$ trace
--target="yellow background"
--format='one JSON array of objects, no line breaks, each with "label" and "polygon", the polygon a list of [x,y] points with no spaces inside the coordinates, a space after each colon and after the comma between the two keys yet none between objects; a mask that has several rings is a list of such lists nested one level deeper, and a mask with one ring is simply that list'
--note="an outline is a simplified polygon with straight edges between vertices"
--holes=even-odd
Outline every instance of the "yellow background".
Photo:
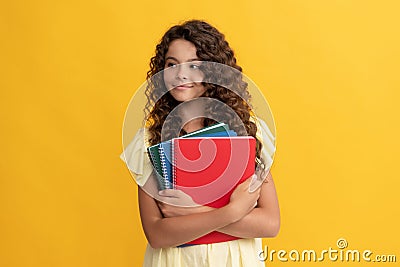
[{"label": "yellow background", "polygon": [[[128,101],[143,81],[157,42],[170,26],[186,19],[195,18],[207,20],[225,34],[246,74],[258,84],[269,101],[276,120],[278,146],[273,171],[281,205],[282,221],[279,237],[263,240],[272,249],[299,250],[336,248],[336,239],[346,237],[350,249],[370,249],[376,254],[396,254],[399,259],[399,208],[400,94],[400,25],[398,1],[340,1],[302,0],[280,1],[51,1],[2,1],[0,5],[1,90],[0,99],[1,132],[0,193],[0,266],[139,266],[142,260],[146,241],[142,232],[138,214],[136,185],[119,157],[122,147],[122,124]],[[348,265],[326,261],[321,263],[268,263],[269,266],[325,266]]]}]

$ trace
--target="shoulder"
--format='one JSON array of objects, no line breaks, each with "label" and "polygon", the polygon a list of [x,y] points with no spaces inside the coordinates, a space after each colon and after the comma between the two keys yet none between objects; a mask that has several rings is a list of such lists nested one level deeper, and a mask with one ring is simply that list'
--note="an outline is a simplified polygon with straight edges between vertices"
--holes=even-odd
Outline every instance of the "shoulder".
[{"label": "shoulder", "polygon": [[143,150],[143,149],[148,147],[149,145],[149,134],[147,129],[145,128],[140,128],[136,133],[134,137],[131,139],[126,140],[123,144],[124,148],[124,154],[130,153],[139,150]]},{"label": "shoulder", "polygon": [[132,140],[127,144],[123,151],[120,155],[120,159],[124,161],[129,169],[135,176],[136,181],[139,185],[143,185],[152,171],[151,164],[147,155],[147,148],[149,145],[148,141],[149,139],[149,131],[145,128],[140,128],[136,133]]},{"label": "shoulder", "polygon": [[251,117],[251,121],[255,123],[257,127],[257,131],[256,136],[263,145],[266,145],[275,144],[275,132],[274,125],[270,126],[263,120],[261,118],[257,117]]},{"label": "shoulder", "polygon": [[136,133],[131,142],[139,143],[145,145],[146,147],[149,146],[149,141],[150,133],[148,129],[149,128],[141,127]]},{"label": "shoulder", "polygon": [[256,135],[257,139],[261,142],[262,146],[261,157],[264,162],[266,168],[270,168],[272,165],[273,160],[276,148],[275,131],[274,125],[270,126],[263,120],[260,118],[256,117],[251,120],[256,124],[257,128],[257,132]]}]

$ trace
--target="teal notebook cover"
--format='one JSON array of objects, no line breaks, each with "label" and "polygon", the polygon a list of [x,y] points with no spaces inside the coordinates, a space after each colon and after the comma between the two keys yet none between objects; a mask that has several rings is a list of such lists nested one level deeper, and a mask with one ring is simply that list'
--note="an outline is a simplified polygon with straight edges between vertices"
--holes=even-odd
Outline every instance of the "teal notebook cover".
[{"label": "teal notebook cover", "polygon": [[159,190],[168,189],[165,187],[166,183],[164,180],[162,173],[162,167],[160,159],[159,148],[159,144],[157,144],[147,148],[148,154],[151,162],[153,166],[154,172],[156,176],[158,185]]}]

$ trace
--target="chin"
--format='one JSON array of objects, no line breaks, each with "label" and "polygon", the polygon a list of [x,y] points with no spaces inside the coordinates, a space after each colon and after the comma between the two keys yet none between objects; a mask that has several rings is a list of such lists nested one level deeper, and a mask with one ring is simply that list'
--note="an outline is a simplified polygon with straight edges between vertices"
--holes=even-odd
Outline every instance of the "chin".
[{"label": "chin", "polygon": [[187,97],[177,97],[173,96],[175,100],[179,102],[183,102],[188,101],[193,99],[195,98]]},{"label": "chin", "polygon": [[188,101],[193,99],[196,98],[200,97],[201,96],[197,94],[193,94],[186,92],[175,92],[171,91],[171,94],[173,98],[177,101],[182,102]]}]

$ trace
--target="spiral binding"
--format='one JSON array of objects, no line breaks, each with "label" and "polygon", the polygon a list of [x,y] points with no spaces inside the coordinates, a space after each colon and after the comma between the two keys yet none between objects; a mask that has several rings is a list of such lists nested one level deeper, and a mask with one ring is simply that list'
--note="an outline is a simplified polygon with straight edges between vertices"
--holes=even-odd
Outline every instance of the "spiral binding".
[{"label": "spiral binding", "polygon": [[171,162],[172,160],[172,173],[173,189],[176,189],[176,158],[175,150],[175,145],[176,139],[172,139],[171,145],[172,157]]},{"label": "spiral binding", "polygon": [[[157,161],[157,155],[154,154],[151,149],[148,149],[148,152],[150,155],[151,160],[153,164],[152,165],[156,172],[156,176],[159,183],[159,186],[163,186],[164,185],[162,181],[161,182],[162,178],[161,172],[162,173],[157,164],[154,163]],[[166,189],[164,188],[159,188],[162,189]]]},{"label": "spiral binding", "polygon": [[165,152],[163,147],[160,143],[159,145],[160,163],[161,163],[162,173],[164,185],[165,188],[169,188],[169,179],[167,169],[165,156]]}]

